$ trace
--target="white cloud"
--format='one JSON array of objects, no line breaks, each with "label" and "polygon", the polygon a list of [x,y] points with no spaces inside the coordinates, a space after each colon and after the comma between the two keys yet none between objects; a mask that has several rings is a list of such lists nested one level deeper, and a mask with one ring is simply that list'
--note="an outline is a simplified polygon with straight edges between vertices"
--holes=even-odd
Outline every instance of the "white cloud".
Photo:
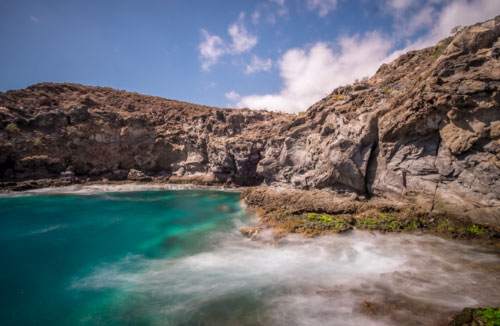
[{"label": "white cloud", "polygon": [[232,92],[225,93],[225,97],[231,101],[233,102],[237,102],[241,97],[239,94],[234,91],[230,91]]},{"label": "white cloud", "polygon": [[389,0],[388,2],[388,6],[392,9],[398,11],[402,11],[407,9],[413,5],[414,5],[416,1],[414,0]]},{"label": "white cloud", "polygon": [[407,37],[414,34],[417,31],[432,27],[436,20],[437,13],[435,8],[431,5],[427,5],[417,10],[409,15],[405,15],[401,13],[394,13],[394,17],[396,22],[393,27],[395,36],[399,38],[403,37]]},{"label": "white cloud", "polygon": [[309,10],[313,11],[317,10],[320,17],[323,17],[327,15],[330,11],[334,10],[337,4],[337,0],[307,0],[307,6]]},{"label": "white cloud", "polygon": [[228,27],[228,32],[232,39],[232,51],[237,54],[247,52],[253,48],[258,42],[258,38],[247,31],[247,30],[243,22],[245,17],[244,13],[241,13],[237,21],[233,24]]},{"label": "white cloud", "polygon": [[386,58],[391,46],[391,42],[384,38],[378,33],[368,33],[361,38],[357,36],[351,37],[345,37],[340,40],[340,51],[335,51],[325,43],[320,42],[307,49],[291,49],[284,54],[279,63],[280,73],[283,80],[283,87],[280,93],[276,94],[243,96],[237,102],[237,106],[258,109],[264,108],[289,112],[300,112],[329,93],[337,86],[352,82],[354,79],[373,74]]},{"label": "white cloud", "polygon": [[210,34],[206,29],[201,29],[203,41],[198,46],[202,63],[202,70],[209,70],[211,66],[218,62],[219,57],[223,55],[235,55],[250,51],[258,43],[258,38],[250,33],[249,33],[244,24],[245,13],[241,13],[237,21],[228,27],[228,33],[230,36],[232,41],[229,45],[225,42],[219,36]]},{"label": "white cloud", "polygon": [[208,70],[211,65],[215,64],[220,56],[226,52],[222,39],[216,35],[212,35],[202,28],[201,32],[204,39],[199,46],[199,50],[201,55],[202,61],[202,70]]},{"label": "white cloud", "polygon": [[[297,48],[289,50],[284,54],[278,63],[283,84],[280,93],[271,94],[242,96],[233,101],[237,106],[258,109],[264,108],[292,112],[298,112],[304,110],[340,85],[351,83],[354,79],[372,75],[382,63],[391,61],[407,51],[427,47],[450,35],[450,30],[457,25],[465,26],[492,18],[500,12],[500,1],[484,0],[456,0],[445,4],[440,12],[436,7],[428,7],[438,0],[432,0],[423,6],[406,23],[406,27],[414,32],[423,28],[429,30],[425,35],[410,43],[405,48],[393,50],[393,43],[394,35],[385,35],[375,32],[367,33],[362,37],[356,36],[340,38],[340,50],[335,50],[324,42],[319,42],[308,48]],[[403,10],[416,4],[412,1],[402,1],[393,1],[394,6]],[[397,31],[393,33],[398,35]]]},{"label": "white cloud", "polygon": [[251,63],[249,64],[248,65],[247,63],[245,72],[248,74],[261,71],[269,71],[272,65],[272,60],[268,58],[269,59],[264,59],[259,57],[253,54]]},{"label": "white cloud", "polygon": [[500,1],[496,0],[475,0],[473,1],[459,0],[451,3],[444,7],[439,16],[438,21],[430,33],[435,36],[436,41],[439,39],[450,35],[450,30],[454,27],[458,25],[466,26],[489,19],[493,18],[500,13]]},{"label": "white cloud", "polygon": [[39,21],[39,18],[35,16],[31,15],[29,17],[30,20],[36,23],[40,22]]},{"label": "white cloud", "polygon": [[470,1],[464,0],[456,0],[444,6],[442,10],[435,15],[435,23],[429,28],[429,32],[423,36],[412,42],[406,47],[398,52],[403,53],[411,50],[424,48],[435,44],[442,39],[451,35],[450,33],[451,29],[458,25],[465,26],[493,18],[500,13],[500,1],[484,0],[474,0]]}]

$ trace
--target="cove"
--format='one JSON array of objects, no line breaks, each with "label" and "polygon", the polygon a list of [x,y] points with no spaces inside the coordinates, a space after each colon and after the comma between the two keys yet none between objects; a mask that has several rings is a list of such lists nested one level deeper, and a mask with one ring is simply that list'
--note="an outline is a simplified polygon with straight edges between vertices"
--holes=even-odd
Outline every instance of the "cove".
[{"label": "cove", "polygon": [[292,235],[278,241],[273,240],[251,241],[238,232],[239,227],[251,223],[253,218],[239,205],[239,193],[201,190],[150,190],[133,192],[49,193],[0,197],[0,324],[5,325],[426,325],[445,321],[448,314],[468,306],[497,305],[500,300],[500,257],[497,252],[427,235],[389,234],[355,231],[346,234],[309,239]]}]

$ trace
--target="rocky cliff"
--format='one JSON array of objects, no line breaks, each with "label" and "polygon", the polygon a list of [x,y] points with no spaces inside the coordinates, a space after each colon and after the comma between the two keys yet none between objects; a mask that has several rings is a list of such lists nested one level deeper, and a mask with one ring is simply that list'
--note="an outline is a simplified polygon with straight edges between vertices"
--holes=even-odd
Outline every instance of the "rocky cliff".
[{"label": "rocky cliff", "polygon": [[24,180],[66,177],[117,180],[123,179],[142,180],[156,179],[173,182],[189,181],[246,185],[266,184],[305,190],[324,189],[334,196],[353,195],[366,200],[373,197],[414,205],[425,211],[469,218],[478,223],[500,226],[500,15],[494,19],[468,27],[432,47],[407,53],[390,63],[382,65],[373,77],[339,88],[298,116],[261,111],[221,109],[174,101],[105,88],[66,84],[38,84],[22,90],[0,93],[0,179],[5,187],[28,184]]},{"label": "rocky cliff", "polygon": [[261,111],[221,109],[169,100],[106,88],[67,84],[44,83],[31,86],[23,90],[0,93],[0,173],[2,181],[17,181],[64,176],[89,177],[93,179],[106,178],[110,180],[137,179],[152,177],[184,181],[194,180],[207,183],[233,183],[241,185],[259,184],[263,178],[255,172],[268,140],[287,122],[292,120],[293,116]]}]

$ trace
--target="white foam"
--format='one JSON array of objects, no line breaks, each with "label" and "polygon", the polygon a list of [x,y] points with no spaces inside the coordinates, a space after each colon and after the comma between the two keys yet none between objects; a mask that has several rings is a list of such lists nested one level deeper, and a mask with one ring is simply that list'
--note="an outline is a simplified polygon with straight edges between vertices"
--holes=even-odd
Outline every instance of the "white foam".
[{"label": "white foam", "polygon": [[143,191],[166,190],[212,190],[230,192],[239,192],[240,188],[230,188],[218,186],[208,186],[185,184],[144,184],[125,183],[121,184],[100,184],[80,185],[76,185],[57,187],[50,187],[17,192],[0,194],[0,196],[7,196],[11,197],[16,196],[23,196],[35,194],[68,194],[89,195],[98,193],[113,192],[128,192]]},{"label": "white foam", "polygon": [[[161,313],[168,317],[179,313],[192,314],[209,301],[241,293],[260,301],[267,307],[265,318],[270,325],[387,325],[393,323],[388,319],[370,320],[364,315],[356,312],[362,301],[393,297],[400,297],[436,306],[442,309],[460,309],[466,306],[481,304],[498,304],[500,300],[499,267],[500,259],[497,254],[430,236],[417,236],[402,234],[383,235],[364,232],[354,232],[347,235],[322,237],[315,239],[307,239],[297,236],[288,237],[276,245],[250,240],[234,234],[229,235],[213,250],[182,258],[157,260],[130,259],[111,265],[101,267],[89,276],[74,282],[73,287],[77,289],[108,288],[129,288],[133,297],[152,297],[163,302]],[[410,312],[409,320],[422,317]]]}]

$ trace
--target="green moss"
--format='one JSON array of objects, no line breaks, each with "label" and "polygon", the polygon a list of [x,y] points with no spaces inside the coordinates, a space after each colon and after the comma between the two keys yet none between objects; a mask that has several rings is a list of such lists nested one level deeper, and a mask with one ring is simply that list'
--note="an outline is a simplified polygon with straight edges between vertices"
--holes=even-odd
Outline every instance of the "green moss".
[{"label": "green moss", "polygon": [[369,228],[373,228],[377,226],[377,222],[372,218],[361,218],[363,219],[358,219],[356,224],[361,226],[364,227]]},{"label": "green moss", "polygon": [[393,231],[394,231],[401,228],[402,226],[402,224],[398,221],[390,221],[392,222],[388,223],[388,227]]},{"label": "green moss", "polygon": [[322,215],[314,213],[310,213],[307,215],[307,219],[310,221],[317,221],[321,222],[325,224],[331,223],[333,221],[331,217],[326,215]]},{"label": "green moss", "polygon": [[287,223],[294,227],[292,232],[299,232],[304,233],[308,235],[314,236],[323,232],[344,232],[353,228],[346,219],[338,217],[325,214],[312,213],[308,213],[305,217],[299,218],[301,217],[293,216],[289,217],[290,221],[296,220],[292,223]]},{"label": "green moss", "polygon": [[445,219],[438,221],[436,226],[439,231],[444,232],[451,233],[455,235],[466,236],[471,236],[479,237],[483,235],[487,232],[487,228],[473,224],[474,225],[458,225],[452,222],[449,218],[445,218]]},{"label": "green moss", "polygon": [[6,130],[9,132],[18,132],[19,130],[19,129],[16,123],[11,123],[7,125]]},{"label": "green moss", "polygon": [[480,309],[476,311],[481,317],[482,321],[486,323],[486,326],[500,326],[500,307],[496,308],[491,307],[484,309]]},{"label": "green moss", "polygon": [[358,228],[365,229],[373,229],[382,231],[393,232],[403,231],[404,230],[409,231],[413,231],[422,227],[423,227],[423,223],[415,220],[406,221],[401,219],[396,216],[388,215],[380,213],[376,218],[359,218],[355,220],[355,223]]},{"label": "green moss", "polygon": [[437,226],[438,229],[442,231],[454,231],[454,227],[451,224],[449,218],[446,218],[446,219],[438,221]]},{"label": "green moss", "polygon": [[406,224],[406,228],[410,230],[414,230],[417,229],[419,225],[415,222],[413,221],[411,222]]},{"label": "green moss", "polygon": [[471,226],[464,227],[464,231],[465,230],[476,235],[481,235],[485,232],[485,228],[481,226],[476,226],[475,224]]}]

